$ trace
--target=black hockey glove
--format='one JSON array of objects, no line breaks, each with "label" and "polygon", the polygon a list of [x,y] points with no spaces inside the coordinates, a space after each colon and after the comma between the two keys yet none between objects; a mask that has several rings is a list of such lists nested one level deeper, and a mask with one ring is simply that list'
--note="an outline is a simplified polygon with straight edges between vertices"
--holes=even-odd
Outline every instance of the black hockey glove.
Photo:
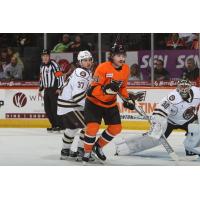
[{"label": "black hockey glove", "polygon": [[127,108],[131,110],[134,110],[135,108],[135,100],[130,98],[131,97],[127,98],[126,98],[123,103],[123,105],[126,109]]},{"label": "black hockey glove", "polygon": [[119,88],[120,88],[118,83],[114,82],[111,83],[106,85],[102,87],[102,89],[104,93],[105,94],[112,95],[116,95],[119,90]]}]

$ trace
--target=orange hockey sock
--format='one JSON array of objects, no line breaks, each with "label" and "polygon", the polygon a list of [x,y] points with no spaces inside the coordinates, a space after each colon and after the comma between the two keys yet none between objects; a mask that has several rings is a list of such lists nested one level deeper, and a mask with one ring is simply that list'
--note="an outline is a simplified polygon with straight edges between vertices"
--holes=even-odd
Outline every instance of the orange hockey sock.
[{"label": "orange hockey sock", "polygon": [[96,135],[99,129],[99,125],[100,126],[98,123],[92,122],[90,123],[88,123],[86,128],[86,132],[84,138],[84,151],[87,152],[91,152],[94,144],[96,140]]},{"label": "orange hockey sock", "polygon": [[97,141],[101,148],[102,148],[111,141],[114,137],[120,133],[122,128],[121,125],[122,124],[117,124],[115,125],[109,125],[107,129],[103,131],[103,132],[99,139],[97,140],[99,141]]}]

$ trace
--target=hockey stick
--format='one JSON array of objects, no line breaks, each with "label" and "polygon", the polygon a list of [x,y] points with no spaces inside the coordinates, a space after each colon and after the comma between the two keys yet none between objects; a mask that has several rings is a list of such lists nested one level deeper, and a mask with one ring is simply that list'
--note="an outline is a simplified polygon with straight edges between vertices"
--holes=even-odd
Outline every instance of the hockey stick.
[{"label": "hockey stick", "polygon": [[[178,161],[180,161],[180,159],[178,155],[177,155],[172,147],[164,136],[165,135],[162,135],[159,140],[167,152],[168,154],[177,165],[179,165]],[[142,107],[137,104],[135,104],[135,110],[142,116],[151,124],[151,122],[149,118],[146,114],[142,108]],[[122,100],[127,102],[127,101],[119,92],[118,94],[119,96]]]}]

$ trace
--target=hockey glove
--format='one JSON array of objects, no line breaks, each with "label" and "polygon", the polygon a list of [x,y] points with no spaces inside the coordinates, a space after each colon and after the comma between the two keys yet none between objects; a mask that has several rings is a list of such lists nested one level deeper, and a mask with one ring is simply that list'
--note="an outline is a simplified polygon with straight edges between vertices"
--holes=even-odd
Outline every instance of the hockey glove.
[{"label": "hockey glove", "polygon": [[129,108],[127,109],[134,110],[135,108],[135,103],[134,99],[128,98],[126,98],[123,103],[124,108]]},{"label": "hockey glove", "polygon": [[111,83],[106,85],[102,87],[102,89],[104,93],[104,94],[111,95],[116,95],[119,90],[119,84],[118,84],[114,82]]}]

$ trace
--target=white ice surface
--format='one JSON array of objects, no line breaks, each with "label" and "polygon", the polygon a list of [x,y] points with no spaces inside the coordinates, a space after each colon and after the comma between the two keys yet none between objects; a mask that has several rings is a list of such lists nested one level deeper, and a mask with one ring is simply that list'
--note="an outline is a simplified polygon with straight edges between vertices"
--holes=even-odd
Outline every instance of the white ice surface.
[{"label": "white ice surface", "polygon": [[[82,165],[82,163],[71,160],[68,161],[64,160],[60,160],[60,152],[62,145],[62,134],[47,133],[45,129],[32,129],[0,128],[0,165],[3,166],[53,166]],[[136,156],[114,156],[115,150],[115,146],[113,141],[110,145],[109,143],[104,149],[105,154],[107,155],[107,162],[103,165],[125,166],[123,165],[136,166],[134,165],[141,166],[175,165],[175,164],[169,157],[165,150],[162,146],[156,147],[150,150],[145,151],[141,153]],[[178,132],[179,133],[174,133],[169,137],[169,141],[178,155],[184,156],[184,149],[182,143],[184,139],[184,133]],[[116,138],[115,137],[115,141],[120,139],[120,137],[128,137],[131,135],[135,135],[145,131],[123,131],[123,133]],[[196,161],[181,161],[179,165],[200,165],[200,159]],[[90,165],[102,165],[98,162],[97,162]]]}]

